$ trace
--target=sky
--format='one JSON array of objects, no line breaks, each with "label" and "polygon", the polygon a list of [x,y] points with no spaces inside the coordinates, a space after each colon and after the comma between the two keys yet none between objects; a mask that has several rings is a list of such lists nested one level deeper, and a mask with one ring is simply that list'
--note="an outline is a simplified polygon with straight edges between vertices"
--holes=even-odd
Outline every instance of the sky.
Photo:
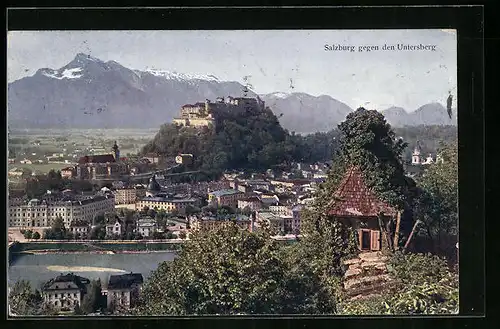
[{"label": "sky", "polygon": [[[403,107],[410,112],[427,103],[436,102],[445,104],[448,93],[457,94],[457,43],[455,30],[436,30],[299,30],[191,31],[22,31],[8,32],[7,45],[7,60],[8,82],[32,75],[40,68],[58,69],[72,60],[77,53],[85,53],[105,61],[113,60],[131,69],[145,70],[152,68],[191,74],[212,74],[224,81],[237,81],[243,83],[245,75],[255,92],[261,94],[276,92],[304,92],[315,96],[328,95],[354,108],[361,107],[380,110],[393,106]],[[434,50],[383,50],[383,45],[412,45],[435,46]],[[354,46],[354,51],[336,50],[325,50],[325,46]],[[378,46],[378,50],[360,51],[359,46]]]}]

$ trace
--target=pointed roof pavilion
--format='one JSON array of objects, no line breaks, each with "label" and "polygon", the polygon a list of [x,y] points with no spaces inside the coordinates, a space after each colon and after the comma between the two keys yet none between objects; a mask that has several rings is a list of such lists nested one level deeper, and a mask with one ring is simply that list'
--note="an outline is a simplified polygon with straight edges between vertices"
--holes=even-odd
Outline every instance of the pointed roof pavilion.
[{"label": "pointed roof pavilion", "polygon": [[381,212],[386,216],[390,217],[395,216],[397,212],[396,209],[376,196],[376,194],[367,186],[362,172],[359,167],[354,166],[348,169],[337,190],[334,194],[335,198],[339,199],[332,202],[332,205],[328,213],[329,215],[337,217],[377,217]]}]

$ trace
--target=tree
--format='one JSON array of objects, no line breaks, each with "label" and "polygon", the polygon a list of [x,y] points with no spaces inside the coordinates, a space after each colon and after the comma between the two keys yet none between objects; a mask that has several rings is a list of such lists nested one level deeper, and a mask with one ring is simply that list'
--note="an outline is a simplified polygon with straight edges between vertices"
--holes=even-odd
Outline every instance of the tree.
[{"label": "tree", "polygon": [[41,295],[37,290],[33,291],[29,282],[24,280],[16,281],[9,293],[9,300],[10,314],[19,316],[32,315],[37,315],[41,314],[41,310],[43,305],[43,299]]},{"label": "tree", "polygon": [[291,266],[282,255],[282,245],[262,233],[253,233],[240,229],[235,223],[226,227],[221,227],[214,232],[200,231],[194,233],[189,241],[186,241],[175,260],[161,263],[145,283],[138,312],[144,315],[230,314],[321,313],[331,311],[314,303],[316,277],[304,277],[291,270]]},{"label": "tree", "polygon": [[36,239],[37,240],[41,238],[40,233],[38,232],[34,232],[32,236],[32,239]]},{"label": "tree", "polygon": [[89,236],[91,240],[104,240],[106,236],[106,231],[105,226],[101,225],[100,225],[91,229]]},{"label": "tree", "polygon": [[153,238],[151,239],[164,239],[166,238],[165,233],[156,231],[154,232],[153,233],[151,237]]},{"label": "tree", "polygon": [[[430,165],[425,169],[422,176],[417,183],[420,188],[418,200],[416,206],[415,216],[422,221],[419,232],[429,238],[434,245],[433,252],[440,252],[444,249],[453,249],[458,237],[458,146],[456,141],[449,144],[443,144],[438,154],[442,157],[443,162]],[[441,241],[448,242],[448,246]],[[451,236],[453,239],[446,239]]]},{"label": "tree", "polygon": [[32,230],[28,230],[23,233],[23,234],[26,239],[32,239],[33,232]]},{"label": "tree", "polygon": [[190,216],[194,214],[200,213],[201,211],[201,209],[200,208],[189,205],[187,205],[185,209],[185,212],[186,216]]},{"label": "tree", "polygon": [[89,287],[88,286],[87,294],[85,294],[82,300],[81,307],[81,312],[84,314],[88,314],[93,313],[100,309],[104,308],[104,301],[101,288],[101,284],[100,279],[96,280],[92,280]]},{"label": "tree", "polygon": [[[364,174],[366,183],[381,199],[386,201],[397,209],[404,210],[411,208],[412,197],[410,182],[406,179],[400,155],[406,146],[402,141],[396,138],[390,126],[385,120],[383,115],[376,111],[369,111],[362,108],[347,115],[346,120],[339,125],[340,135],[338,139],[339,147],[334,157],[326,182],[319,187],[313,207],[303,210],[301,229],[303,237],[297,244],[297,249],[294,255],[297,263],[302,264],[320,277],[327,288],[332,299],[340,299],[341,283],[345,271],[340,261],[358,254],[356,235],[353,229],[326,215],[333,202],[332,198],[346,172],[350,166],[358,166]],[[412,218],[405,217],[406,221]]]},{"label": "tree", "polygon": [[58,216],[54,221],[51,227],[51,228],[45,230],[44,233],[44,239],[61,240],[68,238],[67,232],[62,217]]},{"label": "tree", "polygon": [[185,235],[187,234],[183,231],[179,233],[179,238],[181,239],[185,239],[187,235]]},{"label": "tree", "polygon": [[155,209],[148,209],[147,214],[147,216],[154,218],[156,217],[156,213],[157,213]]}]

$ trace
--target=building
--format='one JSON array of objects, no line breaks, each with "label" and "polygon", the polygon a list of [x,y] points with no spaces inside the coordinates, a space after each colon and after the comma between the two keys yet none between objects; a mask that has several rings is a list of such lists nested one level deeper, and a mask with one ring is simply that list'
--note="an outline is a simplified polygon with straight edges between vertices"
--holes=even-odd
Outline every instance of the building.
[{"label": "building", "polygon": [[149,181],[149,183],[146,189],[145,195],[147,196],[145,197],[154,197],[159,193],[163,190],[162,189],[160,185],[157,181],[155,175],[153,174]]},{"label": "building", "polygon": [[73,167],[68,167],[61,169],[61,177],[64,178],[73,178],[76,174],[76,169]]},{"label": "building", "polygon": [[115,216],[111,219],[110,219],[106,225],[106,235],[109,237],[116,236],[120,236],[124,230],[124,223],[121,219],[116,216]]},{"label": "building", "polygon": [[175,161],[176,163],[186,165],[191,165],[193,162],[193,155],[191,154],[178,154],[180,155],[176,156]]},{"label": "building", "polygon": [[287,216],[285,215],[278,215],[273,213],[269,211],[257,211],[256,214],[256,220],[259,225],[266,224],[277,233],[278,232],[285,232],[285,225],[284,218],[281,216]]},{"label": "building", "polygon": [[115,205],[114,196],[109,194],[98,194],[91,196],[77,196],[71,195],[58,197],[53,201],[34,199],[30,200],[27,204],[15,205],[9,205],[9,227],[29,228],[32,227],[50,227],[57,217],[62,217],[65,227],[70,227],[71,222],[75,221],[92,222],[95,216],[109,212],[114,211]]},{"label": "building", "polygon": [[292,219],[292,223],[291,232],[295,234],[300,234],[301,224],[301,216],[304,209],[304,205],[296,205],[291,209]]},{"label": "building", "polygon": [[137,200],[137,189],[133,188],[119,188],[114,191],[115,199],[115,204],[131,204],[136,202]]},{"label": "building", "polygon": [[87,155],[80,158],[77,165],[76,172],[76,177],[80,179],[116,179],[123,175],[128,173],[128,166],[120,160],[119,156],[120,154],[119,148],[115,141],[115,143],[112,148],[113,154],[95,155]]},{"label": "building", "polygon": [[225,99],[222,97],[217,98],[216,102],[212,102],[207,99],[205,103],[199,102],[192,104],[187,104],[181,107],[180,113],[180,117],[174,119],[173,123],[177,125],[197,127],[210,127],[215,126],[217,114],[232,112],[242,113],[250,111],[262,111],[265,107],[265,103],[259,98],[248,98],[244,97],[234,98],[230,96]]},{"label": "building", "polygon": [[259,198],[255,196],[250,196],[252,197],[243,198],[237,201],[238,203],[237,207],[240,209],[243,209],[247,207],[252,211],[256,211],[261,209],[262,205],[262,204]]},{"label": "building", "polygon": [[275,195],[261,194],[260,193],[259,198],[264,208],[265,207],[275,206],[279,205],[279,197]]},{"label": "building", "polygon": [[181,107],[180,114],[182,115],[178,118],[174,118],[173,123],[177,125],[185,126],[202,127],[209,127],[214,125],[215,123],[214,117],[210,111],[210,103],[208,99],[204,104],[200,102],[193,104],[187,104]]},{"label": "building", "polygon": [[190,198],[180,199],[165,197],[158,196],[156,197],[146,197],[139,200],[136,204],[136,209],[140,210],[147,206],[150,209],[165,210],[166,212],[179,211],[184,209],[188,206],[192,206],[194,207],[199,206],[200,200],[196,198]]},{"label": "building", "polygon": [[146,159],[152,164],[158,164],[160,161],[160,156],[158,154],[154,153],[148,153],[144,155],[142,159]]},{"label": "building", "polygon": [[88,235],[90,228],[89,222],[83,221],[72,221],[69,227],[69,231],[75,235],[79,235],[80,237]]},{"label": "building", "polygon": [[417,144],[412,154],[412,165],[418,165],[422,164],[421,154],[421,150],[419,142],[417,140]]},{"label": "building", "polygon": [[339,187],[332,197],[332,201],[328,215],[334,220],[338,220],[355,229],[358,234],[358,246],[361,251],[377,251],[391,247],[391,239],[382,238],[382,234],[381,227],[387,227],[387,223],[397,216],[397,211],[391,206],[377,197],[373,191],[368,188],[365,182],[360,168],[352,166],[346,173],[339,185]]},{"label": "building", "polygon": [[192,230],[214,230],[231,225],[234,223],[242,229],[252,231],[253,222],[251,217],[246,216],[242,215],[230,215],[226,218],[220,219],[212,217],[195,218],[191,221],[190,225]]},{"label": "building", "polygon": [[118,308],[123,308],[127,309],[134,306],[137,302],[142,288],[143,280],[142,274],[138,273],[131,273],[130,274],[114,275],[110,275],[107,287],[107,308],[112,310]]},{"label": "building", "polygon": [[429,164],[433,164],[434,162],[434,158],[433,160],[432,154],[429,154],[428,156],[422,164],[426,165]]},{"label": "building", "polygon": [[153,218],[149,217],[145,217],[147,218],[141,218],[136,222],[137,232],[139,233],[144,237],[148,237],[152,236],[152,234],[158,230],[158,226],[156,222]]},{"label": "building", "polygon": [[275,214],[280,215],[289,215],[291,214],[291,210],[287,207],[283,205],[273,205],[269,206],[269,211]]},{"label": "building", "polygon": [[214,206],[228,206],[236,208],[238,204],[238,200],[244,198],[245,193],[237,190],[231,189],[222,189],[224,190],[213,191],[208,194],[208,203]]},{"label": "building", "polygon": [[84,295],[87,293],[88,286],[90,285],[90,280],[86,278],[75,275],[72,273],[64,275],[60,275],[53,279],[52,279],[45,283],[42,289],[42,295],[45,302],[46,303],[58,309],[65,310],[73,310],[76,305],[80,305]]}]

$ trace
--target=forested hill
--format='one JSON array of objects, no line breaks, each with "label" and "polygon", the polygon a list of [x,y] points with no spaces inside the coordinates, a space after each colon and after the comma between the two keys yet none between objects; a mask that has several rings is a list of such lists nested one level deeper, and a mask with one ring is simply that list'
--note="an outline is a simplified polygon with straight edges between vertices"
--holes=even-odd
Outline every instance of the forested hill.
[{"label": "forested hill", "polygon": [[[340,133],[336,127],[330,131],[325,133],[320,132],[303,136],[294,133],[290,133],[282,127],[269,107],[262,111],[253,111],[242,113],[228,113],[220,114],[216,119],[216,129],[198,129],[186,127],[178,127],[172,124],[164,124],[153,140],[143,148],[143,153],[156,152],[162,155],[174,156],[180,153],[190,153],[194,155],[195,167],[206,172],[218,173],[227,169],[249,169],[258,170],[287,168],[291,162],[300,162],[311,163],[331,160],[333,152],[338,146],[338,137]],[[405,151],[404,159],[408,161],[411,157],[411,152],[419,139],[422,148],[423,154],[436,152],[441,141],[448,142],[457,140],[457,126],[450,126],[420,126],[400,128],[394,128],[396,136],[401,137],[408,143],[408,147]]]},{"label": "forested hill", "polygon": [[293,161],[300,156],[297,152],[298,148],[290,134],[280,126],[277,118],[270,109],[267,108],[261,111],[247,111],[243,113],[222,113],[216,116],[216,129],[207,128],[199,129],[187,127],[178,127],[172,124],[164,124],[153,140],[143,148],[143,153],[156,152],[162,155],[172,156],[182,153],[190,153],[194,155],[195,167],[207,172],[219,172],[226,169],[247,169],[264,170],[270,168],[275,168]]}]

